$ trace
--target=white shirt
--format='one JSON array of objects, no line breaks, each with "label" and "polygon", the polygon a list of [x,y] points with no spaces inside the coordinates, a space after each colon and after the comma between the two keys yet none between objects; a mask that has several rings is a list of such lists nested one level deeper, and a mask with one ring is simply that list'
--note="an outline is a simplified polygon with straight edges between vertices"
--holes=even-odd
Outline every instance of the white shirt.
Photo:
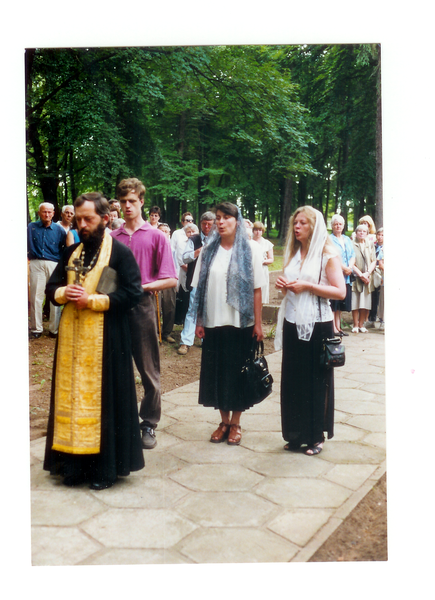
[{"label": "white shirt", "polygon": [[[299,278],[302,265],[300,248],[284,270],[284,276],[290,281],[294,281]],[[320,298],[321,315],[319,311],[319,303],[316,299],[316,322],[326,322],[332,320],[333,316],[329,300],[324,298]],[[288,289],[286,293],[287,298],[285,314],[285,319],[291,323],[295,323],[296,319],[296,294]],[[336,256],[336,254],[322,254],[322,265],[320,283],[322,285],[329,285],[329,284],[326,274],[326,265],[330,258]]]},{"label": "white shirt", "polygon": [[[226,302],[227,290],[227,273],[233,249],[226,250],[220,245],[210,268],[208,280],[207,293],[207,318],[206,327],[217,327],[229,325],[236,327],[240,327],[240,313]],[[262,254],[252,251],[252,262],[254,274],[254,289],[261,288],[264,284],[264,273],[262,267]],[[197,287],[201,266],[202,252],[198,258],[193,277],[192,283],[192,287]],[[247,325],[253,325],[253,321]]]}]

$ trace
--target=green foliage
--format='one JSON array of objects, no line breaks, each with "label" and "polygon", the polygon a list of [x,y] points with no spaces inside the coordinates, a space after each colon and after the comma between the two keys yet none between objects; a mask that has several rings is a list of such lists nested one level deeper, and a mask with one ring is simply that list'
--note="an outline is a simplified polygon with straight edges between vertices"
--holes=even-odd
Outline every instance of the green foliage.
[{"label": "green foliage", "polygon": [[340,207],[344,212],[372,208],[375,171],[374,141],[376,45],[336,46],[234,46],[66,49],[34,49],[26,52],[26,77],[28,196],[30,217],[41,200],[51,201],[60,207],[84,192],[98,189],[109,197],[114,197],[117,182],[124,177],[139,177],[147,186],[146,205],[159,204],[172,228],[178,221],[181,213],[188,209],[198,217],[202,211],[223,200],[236,201],[249,218],[262,220],[279,232],[285,179],[293,179],[297,203],[309,203],[321,208],[326,216]]}]

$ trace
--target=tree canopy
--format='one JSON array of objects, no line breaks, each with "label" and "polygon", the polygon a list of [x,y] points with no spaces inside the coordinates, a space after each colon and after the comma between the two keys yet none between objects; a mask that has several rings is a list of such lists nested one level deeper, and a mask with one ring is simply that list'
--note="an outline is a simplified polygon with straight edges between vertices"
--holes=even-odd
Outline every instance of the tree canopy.
[{"label": "tree canopy", "polygon": [[365,45],[235,46],[34,49],[26,50],[26,103],[28,196],[29,220],[40,202],[51,201],[58,209],[83,192],[99,190],[109,198],[114,197],[116,185],[123,177],[139,177],[147,187],[146,206],[160,205],[165,220],[174,228],[185,209],[197,216],[223,199],[237,202],[250,220],[260,219],[283,235],[289,213],[301,204],[312,204],[326,216],[339,209],[345,214],[374,213],[378,199],[376,195],[376,130],[379,61],[375,48]]}]

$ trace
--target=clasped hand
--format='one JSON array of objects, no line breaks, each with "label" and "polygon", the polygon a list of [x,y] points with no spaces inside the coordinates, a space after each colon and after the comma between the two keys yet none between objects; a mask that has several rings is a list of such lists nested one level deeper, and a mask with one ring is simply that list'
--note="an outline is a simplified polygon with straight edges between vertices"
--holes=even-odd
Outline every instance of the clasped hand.
[{"label": "clasped hand", "polygon": [[66,286],[65,293],[65,297],[67,301],[74,302],[79,310],[87,307],[88,295],[84,288],[82,286],[74,284],[70,284]]},{"label": "clasped hand", "polygon": [[288,290],[296,294],[301,293],[309,289],[310,283],[306,281],[302,280],[298,280],[290,281],[283,276],[279,276],[276,281],[275,285],[276,289],[283,290],[287,291]]}]

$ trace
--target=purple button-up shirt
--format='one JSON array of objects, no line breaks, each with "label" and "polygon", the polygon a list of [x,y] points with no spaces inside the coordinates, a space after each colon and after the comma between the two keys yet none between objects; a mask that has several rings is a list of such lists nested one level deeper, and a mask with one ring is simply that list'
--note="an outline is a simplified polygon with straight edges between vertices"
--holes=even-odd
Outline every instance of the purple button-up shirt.
[{"label": "purple button-up shirt", "polygon": [[169,241],[161,231],[152,227],[147,221],[142,226],[131,235],[125,229],[124,224],[118,229],[110,231],[110,234],[120,242],[129,247],[135,257],[140,269],[142,280],[142,285],[153,282],[160,279],[173,278],[178,278],[175,268]]}]

